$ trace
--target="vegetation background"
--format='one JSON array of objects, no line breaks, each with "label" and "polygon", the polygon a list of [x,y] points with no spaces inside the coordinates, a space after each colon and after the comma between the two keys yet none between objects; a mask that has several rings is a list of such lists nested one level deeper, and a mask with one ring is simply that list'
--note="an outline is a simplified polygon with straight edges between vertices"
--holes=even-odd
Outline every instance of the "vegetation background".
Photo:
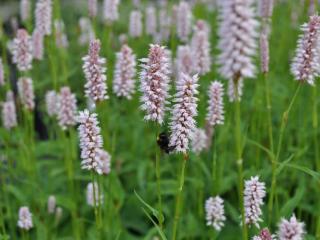
[{"label": "vegetation background", "polygon": [[[22,239],[16,226],[19,206],[28,205],[32,211],[35,228],[30,231],[29,239],[97,239],[94,212],[86,203],[85,191],[91,175],[80,168],[78,140],[75,128],[65,132],[61,131],[56,122],[46,114],[44,97],[47,90],[69,85],[77,97],[79,110],[86,107],[83,87],[85,80],[82,70],[82,58],[87,52],[87,48],[78,44],[79,30],[78,23],[80,16],[87,16],[86,2],[54,0],[54,18],[62,18],[66,25],[66,31],[70,44],[67,50],[56,49],[53,36],[46,38],[45,60],[33,63],[32,75],[36,96],[36,109],[33,116],[35,130],[34,143],[30,140],[25,123],[21,122],[22,118],[20,106],[19,126],[10,132],[1,127],[0,132],[1,183],[0,204],[0,225],[4,224],[10,239]],[[115,54],[120,48],[119,35],[128,31],[129,11],[134,8],[131,1],[122,1],[120,7],[120,19],[109,29],[101,22],[96,23],[96,35],[102,42],[102,55],[107,58],[107,74],[110,99],[102,106],[103,114],[99,115],[106,149],[112,156],[112,169],[110,175],[102,177],[105,200],[103,207],[103,239],[152,239],[159,234],[156,227],[148,217],[145,212],[155,221],[157,202],[155,169],[156,133],[154,126],[143,121],[143,113],[139,108],[139,93],[130,101],[118,98],[111,92]],[[225,97],[225,124],[216,130],[211,150],[197,155],[191,153],[187,163],[185,183],[183,195],[184,201],[179,228],[179,239],[239,239],[241,232],[237,189],[238,181],[234,139],[234,106]],[[299,220],[305,221],[308,240],[320,239],[320,169],[318,116],[319,112],[319,83],[313,87],[303,85],[288,119],[288,124],[284,137],[284,143],[277,168],[277,191],[274,211],[269,219],[267,205],[263,206],[264,220],[261,226],[268,227],[274,232],[281,217],[289,217],[294,212]],[[272,21],[272,29],[270,43],[270,72],[268,80],[271,87],[274,140],[278,139],[282,116],[294,93],[297,85],[289,71],[299,32],[299,25],[308,20],[308,1],[276,1]],[[244,93],[241,103],[242,136],[244,140],[243,162],[245,180],[257,174],[266,184],[268,201],[271,184],[271,165],[268,154],[267,112],[264,93],[265,87],[262,76],[258,75],[256,79],[245,81]],[[227,82],[218,75],[215,60],[218,53],[217,44],[217,11],[211,11],[203,4],[196,4],[193,10],[194,18],[207,20],[211,25],[211,37],[213,65],[210,73],[200,78],[198,127],[204,127],[207,102],[207,90],[211,81],[220,80],[226,86]],[[172,229],[176,191],[181,156],[161,154],[161,191],[163,199],[165,234],[169,236]],[[218,234],[205,224],[204,203],[209,196],[218,194],[224,199],[227,220],[222,231]],[[0,89],[0,100],[4,100],[6,91],[10,88],[16,90],[17,73],[11,63],[11,57],[5,49],[8,40],[13,38],[9,25],[9,20],[4,19],[1,37],[1,54],[3,59],[7,59],[6,74],[7,85]],[[147,56],[151,38],[145,35],[137,39],[129,39],[129,45],[139,59]],[[47,202],[49,195],[56,195],[58,206],[63,208],[63,217],[59,222],[55,222],[54,216],[47,213]],[[175,37],[164,44],[175,53],[175,48],[179,43]],[[0,10],[13,2],[1,0]],[[76,192],[69,191],[70,175]],[[253,226],[249,231],[251,237],[259,231]],[[66,165],[71,164],[72,173],[66,171]],[[142,0],[141,10],[149,3]],[[113,32],[109,43],[107,38],[108,32]],[[0,238],[5,239],[2,229]],[[258,57],[255,64],[260,65]],[[64,159],[73,159],[69,163]],[[161,130],[166,130],[166,123]],[[170,1],[170,5],[177,1]]]}]

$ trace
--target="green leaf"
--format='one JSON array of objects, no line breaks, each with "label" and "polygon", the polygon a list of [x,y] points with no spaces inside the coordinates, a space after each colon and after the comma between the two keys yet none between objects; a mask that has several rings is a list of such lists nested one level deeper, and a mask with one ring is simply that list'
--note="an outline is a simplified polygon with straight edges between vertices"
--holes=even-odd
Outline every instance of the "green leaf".
[{"label": "green leaf", "polygon": [[166,236],[165,235],[158,225],[157,225],[147,211],[143,208],[142,209],[147,216],[150,220],[155,226],[159,234],[162,239],[163,240],[167,240]]},{"label": "green leaf", "polygon": [[259,143],[253,140],[249,139],[247,139],[247,142],[251,144],[256,146],[267,153],[268,154],[270,159],[274,159],[275,157],[274,153],[270,150]]},{"label": "green leaf", "polygon": [[282,216],[286,216],[290,215],[299,204],[301,201],[305,193],[305,186],[304,184],[300,184],[300,185],[297,189],[295,193],[294,197],[290,198],[285,204],[282,208],[280,212],[281,217]]},{"label": "green leaf", "polygon": [[162,215],[163,216],[158,216],[160,215],[158,211],[151,206],[142,199],[134,189],[135,196],[136,195],[140,202],[152,212],[153,216],[155,216],[158,220],[159,222],[161,219],[164,220],[164,216]]}]

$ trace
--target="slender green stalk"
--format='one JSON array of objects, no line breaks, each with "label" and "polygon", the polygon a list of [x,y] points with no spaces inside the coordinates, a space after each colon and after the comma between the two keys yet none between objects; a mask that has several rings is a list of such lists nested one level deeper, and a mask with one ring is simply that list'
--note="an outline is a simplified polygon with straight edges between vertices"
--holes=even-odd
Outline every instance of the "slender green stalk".
[{"label": "slender green stalk", "polygon": [[[248,235],[247,226],[245,222],[245,216],[243,200],[243,191],[244,187],[243,180],[243,166],[242,151],[242,147],[241,126],[241,115],[240,100],[236,100],[235,103],[235,142],[237,158],[238,174],[238,179],[239,179],[238,183],[239,203],[241,212],[242,228],[242,235],[244,240],[248,239]],[[236,95],[236,99],[239,99],[238,86],[239,82],[237,78],[234,82],[235,83]]]},{"label": "slender green stalk", "polygon": [[91,172],[91,177],[93,193],[94,207],[94,212],[96,224],[96,226],[98,237],[100,234],[100,226],[99,217],[98,208],[98,204],[100,204],[100,201],[99,196],[95,195],[99,193],[96,193],[95,184],[95,172],[94,174],[92,170]]},{"label": "slender green stalk", "polygon": [[178,182],[178,188],[176,196],[176,203],[174,219],[173,227],[172,240],[176,240],[177,238],[177,230],[179,222],[181,209],[183,188],[185,179],[185,171],[186,163],[188,159],[188,155],[186,154],[184,154],[182,160],[181,173]]},{"label": "slender green stalk", "polygon": [[[158,202],[159,208],[159,225],[162,230],[163,227],[163,222],[162,205],[161,188],[161,177],[160,160],[160,154],[158,146],[156,146],[156,169],[157,187]],[[156,136],[156,140],[159,134],[159,126],[157,126]]]},{"label": "slender green stalk", "polygon": [[272,174],[272,178],[271,189],[268,207],[269,211],[269,217],[270,215],[269,221],[270,223],[273,210],[273,203],[276,192],[276,164],[278,163],[280,154],[281,152],[282,145],[285,129],[287,125],[289,114],[292,108],[296,98],[301,88],[301,84],[300,82],[288,107],[284,113],[283,114],[280,130],[280,133],[277,147],[277,151],[273,165]]}]

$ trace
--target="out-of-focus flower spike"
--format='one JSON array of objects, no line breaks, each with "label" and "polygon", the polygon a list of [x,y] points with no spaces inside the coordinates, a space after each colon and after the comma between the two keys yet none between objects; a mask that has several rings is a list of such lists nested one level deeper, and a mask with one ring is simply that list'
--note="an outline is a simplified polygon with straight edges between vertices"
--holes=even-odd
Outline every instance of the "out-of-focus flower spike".
[{"label": "out-of-focus flower spike", "polygon": [[191,32],[191,25],[192,15],[191,11],[190,6],[187,2],[183,1],[181,1],[178,6],[177,17],[177,34],[180,40],[185,42],[188,41],[188,38]]},{"label": "out-of-focus flower spike", "polygon": [[97,4],[98,6],[98,4],[97,0],[88,0],[88,11],[89,17],[94,18],[97,16],[98,8]]},{"label": "out-of-focus flower spike", "polygon": [[6,95],[6,101],[2,103],[2,122],[5,129],[9,130],[17,126],[17,119],[16,110],[13,93],[12,91],[8,91]]},{"label": "out-of-focus flower spike", "polygon": [[5,80],[4,67],[1,57],[0,59],[0,86],[3,86],[5,84]]},{"label": "out-of-focus flower spike", "polygon": [[119,97],[124,97],[128,99],[131,99],[135,91],[135,78],[134,80],[136,73],[136,60],[131,48],[127,45],[123,45],[121,49],[121,51],[116,54],[116,63],[114,75],[113,88],[113,92]]},{"label": "out-of-focus flower spike", "polygon": [[33,88],[33,83],[31,78],[25,77],[20,77],[17,84],[19,96],[22,104],[27,110],[31,111],[33,110],[35,106],[35,102],[34,100],[35,98]]},{"label": "out-of-focus flower spike", "polygon": [[319,36],[320,24],[320,17],[316,15],[313,16],[311,16],[309,22],[302,25],[301,29],[303,33],[300,36],[298,42],[295,56],[291,65],[291,71],[295,78],[295,80],[299,81],[306,82],[311,85],[314,85],[314,79],[320,76],[320,40]]},{"label": "out-of-focus flower spike", "polygon": [[129,35],[134,38],[139,37],[142,35],[143,28],[142,27],[142,16],[141,12],[137,10],[133,10],[130,14],[129,31]]},{"label": "out-of-focus flower spike", "polygon": [[217,231],[221,231],[222,228],[226,219],[224,211],[224,203],[223,199],[218,196],[214,197],[211,197],[206,200],[205,206],[206,216],[207,226],[211,226]]},{"label": "out-of-focus flower spike", "polygon": [[204,129],[198,128],[197,128],[192,135],[191,140],[191,148],[194,153],[199,154],[205,149],[206,149],[208,139]]},{"label": "out-of-focus flower spike", "polygon": [[224,124],[224,108],[223,99],[224,91],[223,86],[220,82],[216,81],[215,81],[211,83],[211,84],[208,91],[209,98],[208,102],[208,106],[206,119],[209,124],[213,127],[217,125],[221,125]]},{"label": "out-of-focus flower spike", "polygon": [[36,4],[35,13],[35,27],[38,31],[44,35],[51,35],[52,31],[52,0],[38,0]]},{"label": "out-of-focus flower spike", "polygon": [[13,41],[12,48],[11,47],[13,57],[12,61],[16,64],[19,71],[27,71],[31,69],[32,68],[33,52],[32,40],[28,33],[25,29],[20,29],[17,31],[17,35],[16,37]]},{"label": "out-of-focus flower spike", "polygon": [[56,207],[56,199],[54,195],[50,195],[52,196],[49,196],[48,201],[47,205],[48,203],[47,209],[48,207],[48,213],[51,214],[55,213]]},{"label": "out-of-focus flower spike", "polygon": [[77,103],[76,99],[75,94],[72,93],[69,87],[65,86],[60,89],[60,92],[58,98],[58,111],[57,113],[58,123],[62,130],[66,130],[67,128],[75,125],[76,123]]},{"label": "out-of-focus flower spike", "polygon": [[18,222],[17,224],[19,228],[27,231],[33,228],[32,214],[31,213],[28,207],[24,206],[19,208],[19,217]]},{"label": "out-of-focus flower spike", "polygon": [[46,108],[48,115],[51,117],[57,114],[58,110],[58,97],[57,93],[53,90],[49,91],[48,91],[45,96]]},{"label": "out-of-focus flower spike", "polygon": [[80,37],[79,37],[78,41],[80,45],[85,45],[91,43],[89,42],[95,39],[95,35],[90,19],[83,17],[82,16],[79,20],[80,33]]},{"label": "out-of-focus flower spike", "polygon": [[90,182],[87,186],[86,198],[88,206],[96,207],[102,204],[103,204],[104,198],[103,194],[99,188],[97,182]]},{"label": "out-of-focus flower spike", "polygon": [[103,17],[106,22],[107,23],[111,23],[119,19],[118,7],[120,0],[104,0],[103,5]]},{"label": "out-of-focus flower spike", "polygon": [[65,27],[64,23],[62,19],[55,19],[54,23],[55,31],[56,46],[59,48],[67,48],[69,45],[68,39],[66,34],[65,31]]},{"label": "out-of-focus flower spike", "polygon": [[175,152],[179,152],[186,153],[189,148],[189,143],[196,128],[196,122],[194,118],[197,116],[197,102],[198,100],[196,96],[198,93],[198,76],[196,75],[192,76],[182,73],[176,84],[176,89],[177,91],[175,95],[174,104],[172,111],[172,115],[170,124],[170,128],[171,132],[169,146],[174,148]]},{"label": "out-of-focus flower spike", "polygon": [[86,97],[90,98],[96,102],[100,102],[106,99],[108,99],[107,90],[106,80],[107,78],[105,74],[106,69],[105,65],[106,63],[106,59],[99,56],[100,50],[100,42],[97,38],[96,40],[91,40],[88,53],[89,54],[82,58],[84,63],[82,67],[85,75],[86,80],[85,89],[85,93]]},{"label": "out-of-focus flower spike", "polygon": [[30,19],[30,15],[31,5],[30,0],[20,0],[20,16],[22,21],[28,21],[26,20]]},{"label": "out-of-focus flower spike", "polygon": [[43,60],[44,50],[44,46],[43,48],[44,42],[44,37],[42,33],[40,33],[36,28],[33,32],[32,36],[33,50],[33,55],[34,59],[41,60]]},{"label": "out-of-focus flower spike", "polygon": [[150,35],[151,36],[155,36],[157,32],[157,20],[156,9],[152,6],[148,6],[145,11],[145,28],[146,34]]}]

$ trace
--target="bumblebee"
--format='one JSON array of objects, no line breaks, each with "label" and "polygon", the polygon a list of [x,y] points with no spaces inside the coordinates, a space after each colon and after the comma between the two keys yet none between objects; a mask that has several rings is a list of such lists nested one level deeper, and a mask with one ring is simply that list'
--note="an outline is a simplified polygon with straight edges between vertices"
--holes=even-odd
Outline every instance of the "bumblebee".
[{"label": "bumblebee", "polygon": [[169,146],[169,137],[167,133],[165,132],[163,132],[159,134],[157,138],[157,143],[161,150],[168,154],[172,152],[175,148],[174,146]]}]

